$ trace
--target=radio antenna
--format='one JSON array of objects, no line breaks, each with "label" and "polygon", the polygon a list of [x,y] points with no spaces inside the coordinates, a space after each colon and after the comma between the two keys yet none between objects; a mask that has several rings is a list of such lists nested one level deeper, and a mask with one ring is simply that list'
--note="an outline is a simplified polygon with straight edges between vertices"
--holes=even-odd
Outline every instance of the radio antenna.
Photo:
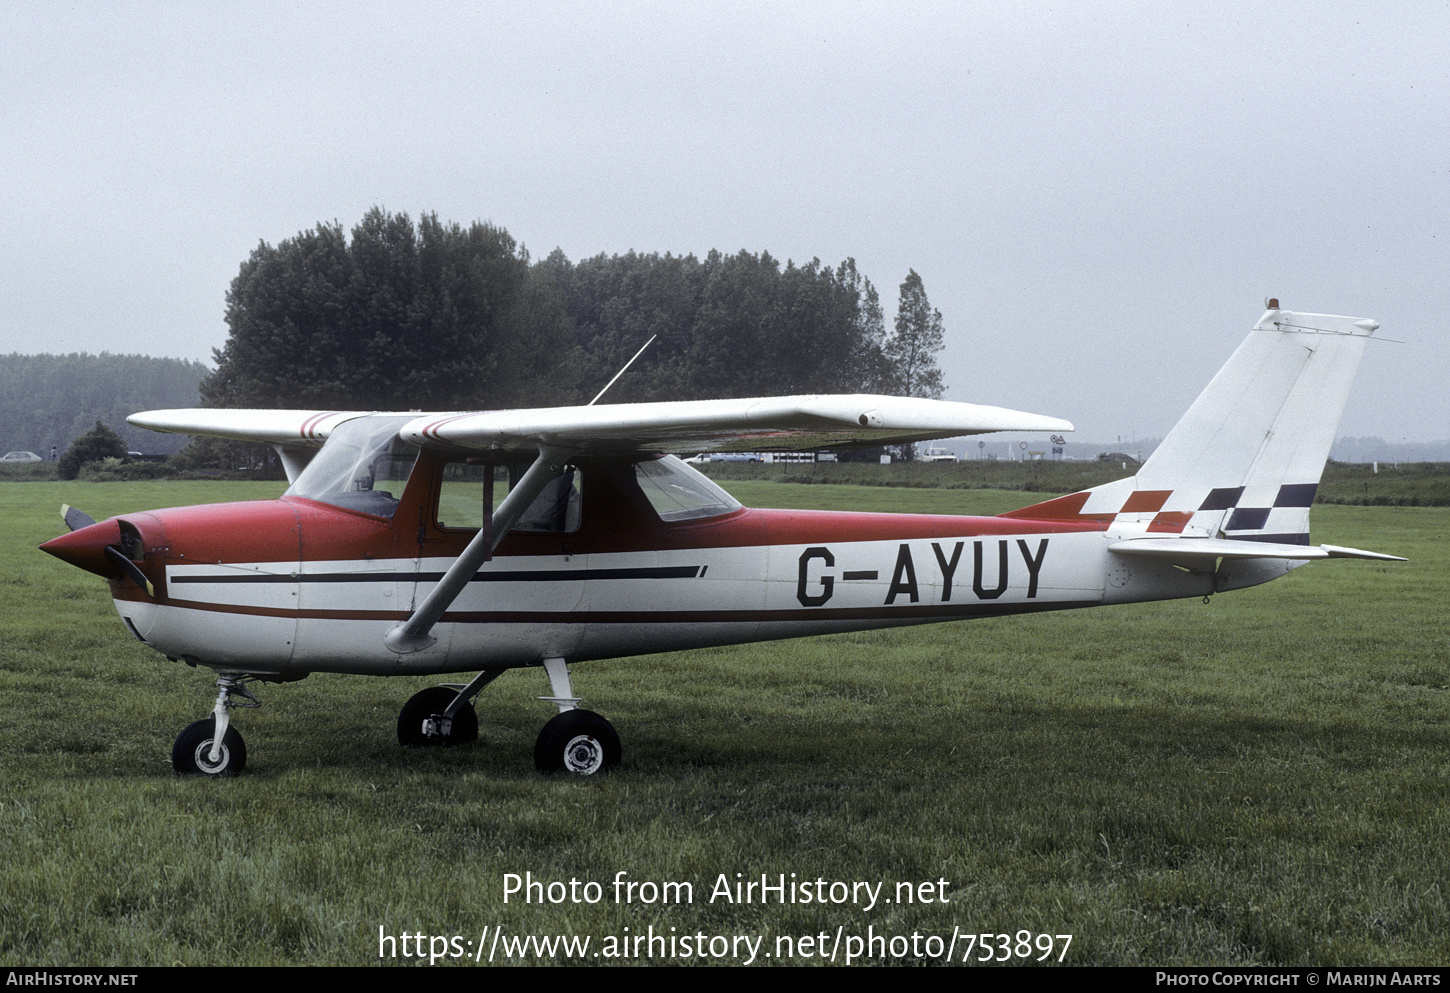
[{"label": "radio antenna", "polygon": [[656,339],[657,335],[652,335],[627,363],[622,367],[602,390],[591,400],[587,406],[592,406],[602,397],[652,343]]}]

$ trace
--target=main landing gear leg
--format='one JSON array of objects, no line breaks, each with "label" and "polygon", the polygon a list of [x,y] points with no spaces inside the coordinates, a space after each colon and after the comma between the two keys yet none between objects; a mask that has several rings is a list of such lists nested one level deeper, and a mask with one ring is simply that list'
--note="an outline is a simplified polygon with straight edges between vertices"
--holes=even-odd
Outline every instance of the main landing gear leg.
[{"label": "main landing gear leg", "polygon": [[540,698],[554,703],[560,712],[544,726],[536,742],[535,763],[539,771],[547,773],[564,771],[580,775],[590,775],[606,772],[619,764],[621,757],[621,748],[618,735],[608,721],[596,713],[578,708],[579,698],[574,697],[565,659],[556,657],[544,659],[543,665],[549,677],[553,696]]},{"label": "main landing gear leg", "polygon": [[[241,772],[246,763],[246,749],[241,735],[229,725],[229,709],[238,707],[257,708],[262,704],[243,684],[251,677],[235,673],[222,673],[217,680],[219,690],[212,716],[189,725],[178,737],[173,747],[173,768],[179,774],[201,774],[213,776],[234,776]],[[232,700],[233,693],[244,698],[247,702]]]}]

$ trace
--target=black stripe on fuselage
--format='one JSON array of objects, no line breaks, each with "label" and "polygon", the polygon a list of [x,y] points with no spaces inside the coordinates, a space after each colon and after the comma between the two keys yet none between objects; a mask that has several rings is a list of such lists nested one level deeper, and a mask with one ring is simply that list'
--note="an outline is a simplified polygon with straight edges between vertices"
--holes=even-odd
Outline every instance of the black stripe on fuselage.
[{"label": "black stripe on fuselage", "polygon": [[[472,577],[471,582],[562,582],[588,580],[688,579],[702,577],[706,566],[678,566],[671,567],[608,568],[575,570],[516,570],[479,572]],[[343,573],[303,573],[297,576],[269,574],[232,574],[209,576],[180,576],[169,579],[172,584],[347,583],[440,582],[444,572],[413,573],[347,572]]]}]

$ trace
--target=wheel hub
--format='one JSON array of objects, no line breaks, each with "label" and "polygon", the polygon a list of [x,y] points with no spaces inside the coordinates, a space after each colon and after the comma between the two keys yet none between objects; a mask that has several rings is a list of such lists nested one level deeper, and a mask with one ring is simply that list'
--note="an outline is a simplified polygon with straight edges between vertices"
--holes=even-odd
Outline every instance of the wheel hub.
[{"label": "wheel hub", "polygon": [[591,775],[597,772],[603,767],[605,758],[604,749],[598,740],[588,735],[578,735],[570,740],[564,750],[564,767],[569,772],[582,775]]},{"label": "wheel hub", "polygon": [[226,769],[230,760],[230,752],[224,741],[220,746],[218,758],[213,762],[211,755],[214,739],[209,738],[199,744],[195,749],[194,756],[195,765],[199,771],[207,775],[214,775]]}]

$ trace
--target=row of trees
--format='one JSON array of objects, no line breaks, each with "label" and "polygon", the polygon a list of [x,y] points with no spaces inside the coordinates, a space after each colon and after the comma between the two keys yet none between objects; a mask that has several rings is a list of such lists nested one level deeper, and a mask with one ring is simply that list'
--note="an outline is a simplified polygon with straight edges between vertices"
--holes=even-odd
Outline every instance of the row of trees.
[{"label": "row of trees", "polygon": [[124,424],[126,416],[139,410],[196,406],[199,384],[209,371],[203,363],[178,359],[105,353],[70,355],[2,355],[0,361],[0,451],[29,450],[47,458],[52,448],[62,451],[98,420],[117,426],[123,441],[134,450],[156,453],[175,452],[185,440],[178,436],[162,435]]},{"label": "row of trees", "polygon": [[465,228],[426,213],[419,222],[375,208],[348,235],[338,223],[324,224],[271,247],[263,242],[243,265],[227,296],[228,342],[216,355],[218,369],[200,385],[204,403],[213,406],[395,409],[477,409],[586,403],[652,334],[658,340],[602,402],[614,402],[826,392],[878,392],[939,397],[944,387],[936,358],[944,343],[942,323],[914,270],[902,284],[895,326],[888,332],[877,291],[850,259],[835,265],[781,263],[766,253],[709,254],[704,257],[632,253],[570,262],[560,250],[535,263],[504,229],[479,222]]}]

